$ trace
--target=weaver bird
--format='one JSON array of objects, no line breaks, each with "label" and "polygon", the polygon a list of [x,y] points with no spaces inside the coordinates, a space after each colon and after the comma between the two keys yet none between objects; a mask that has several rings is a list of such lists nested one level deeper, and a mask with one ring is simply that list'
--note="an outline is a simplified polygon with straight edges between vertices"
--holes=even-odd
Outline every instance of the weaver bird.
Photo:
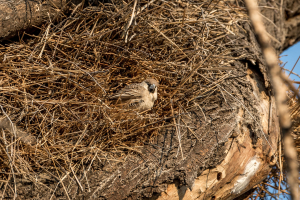
[{"label": "weaver bird", "polygon": [[131,109],[135,109],[141,112],[146,110],[150,110],[153,106],[156,99],[157,101],[157,88],[160,84],[155,79],[149,78],[140,83],[134,83],[126,86],[111,97],[110,98],[110,99],[115,100],[123,105],[125,105],[125,108]]}]

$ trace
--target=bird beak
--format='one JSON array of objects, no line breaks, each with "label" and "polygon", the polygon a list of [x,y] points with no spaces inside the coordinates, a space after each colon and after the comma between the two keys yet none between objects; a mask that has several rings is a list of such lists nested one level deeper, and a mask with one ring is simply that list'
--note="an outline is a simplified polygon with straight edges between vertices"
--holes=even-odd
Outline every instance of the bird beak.
[{"label": "bird beak", "polygon": [[149,87],[149,91],[153,93],[155,91],[155,87],[157,87],[153,84],[152,83]]}]

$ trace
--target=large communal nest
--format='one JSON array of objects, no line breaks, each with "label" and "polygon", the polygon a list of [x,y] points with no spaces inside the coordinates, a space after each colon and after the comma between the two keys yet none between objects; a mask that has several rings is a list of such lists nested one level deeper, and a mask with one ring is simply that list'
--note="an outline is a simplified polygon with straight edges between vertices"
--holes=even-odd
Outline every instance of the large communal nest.
[{"label": "large communal nest", "polygon": [[[233,72],[232,63],[244,55],[229,48],[233,42],[232,37],[244,29],[238,25],[247,21],[246,11],[241,8],[233,7],[225,1],[215,2],[146,0],[134,1],[126,0],[100,4],[96,7],[73,6],[69,16],[61,15],[61,22],[48,21],[40,30],[40,35],[20,34],[20,41],[1,46],[0,61],[0,97],[1,117],[8,117],[16,126],[12,134],[7,131],[1,132],[1,149],[2,171],[9,177],[11,173],[26,174],[27,178],[35,179],[30,175],[39,170],[51,171],[55,170],[57,174],[75,173],[81,170],[83,165],[92,162],[95,158],[121,160],[129,153],[139,153],[140,148],[158,134],[160,129],[166,126],[166,120],[173,122],[174,116],[183,115],[196,106],[201,108],[207,104],[207,97],[220,92],[219,84]],[[140,82],[151,77],[159,81],[158,98],[152,110],[141,113],[131,110],[121,109],[111,102],[108,97],[128,84]]]}]

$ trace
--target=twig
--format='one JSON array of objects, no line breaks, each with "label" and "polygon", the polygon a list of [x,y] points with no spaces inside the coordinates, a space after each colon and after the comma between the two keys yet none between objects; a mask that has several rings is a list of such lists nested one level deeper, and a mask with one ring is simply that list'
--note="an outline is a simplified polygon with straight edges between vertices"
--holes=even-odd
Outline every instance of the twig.
[{"label": "twig", "polygon": [[166,39],[180,51],[187,57],[187,56],[181,48],[174,42],[162,32],[154,25],[150,23],[147,23],[160,34]]},{"label": "twig", "polygon": [[283,135],[284,150],[287,163],[288,182],[290,186],[292,200],[299,200],[299,186],[298,181],[299,177],[297,157],[297,153],[291,133],[291,124],[290,115],[287,103],[287,96],[286,94],[287,88],[282,77],[284,77],[278,64],[278,58],[274,50],[270,44],[264,25],[262,21],[258,6],[257,1],[253,0],[245,0],[249,15],[256,33],[265,59],[268,67],[269,67],[272,84],[274,88],[276,101],[279,115],[279,119]]},{"label": "twig", "polygon": [[14,197],[13,199],[15,200],[17,196],[17,192],[16,179],[13,166],[13,159],[12,161],[10,154],[9,156],[9,151],[8,151],[6,139],[4,130],[2,128],[2,135],[5,147],[5,151],[7,156],[9,160],[10,165],[14,181]]},{"label": "twig", "polygon": [[134,3],[132,12],[131,17],[129,21],[126,26],[122,36],[124,37],[125,35],[125,43],[127,43],[128,35],[128,30],[131,25],[133,20],[135,16],[135,11],[137,3],[137,0],[134,0]]},{"label": "twig", "polygon": [[63,183],[63,180],[69,175],[69,171],[64,177],[60,179],[60,180],[57,184],[50,198],[50,200],[52,199],[55,193],[55,192],[59,185],[61,183],[66,194],[66,195],[68,198],[70,200],[70,198],[66,189]]},{"label": "twig", "polygon": [[139,15],[142,11],[148,7],[157,0],[151,0],[150,2],[145,5],[138,11],[137,10],[137,14],[135,15]]},{"label": "twig", "polygon": [[[43,37],[44,41],[44,43],[41,51],[38,57],[40,59],[41,58],[45,48],[46,44],[48,40],[49,30],[51,26],[51,24],[49,24]],[[44,38],[45,36],[45,40]]]},{"label": "twig", "polygon": [[[279,144],[278,143],[279,149],[279,156],[278,154],[279,160],[279,167],[280,173],[278,187],[278,191],[281,191],[281,183],[283,175],[282,164],[282,148],[281,143],[282,145],[281,136],[278,137],[280,137],[278,142]],[[278,197],[279,199],[279,195],[278,193]]]},{"label": "twig", "polygon": [[[2,112],[6,117],[10,123],[12,130],[11,130],[15,138],[15,141],[17,139],[16,126],[15,128],[14,124],[10,118],[4,110],[1,104],[0,107]],[[5,127],[0,127],[0,128],[4,128]]]},{"label": "twig", "polygon": [[[181,151],[182,159],[182,160],[184,159],[181,143],[181,139],[180,128],[177,124],[176,126],[176,121],[174,115],[173,104],[173,100],[171,100],[171,107],[173,119],[174,124],[176,129],[178,140],[179,145],[179,149],[177,149]],[[178,119],[179,120],[180,118],[180,114],[179,112]],[[181,121],[178,121],[178,125],[180,122]],[[178,156],[178,153],[177,154]]]},{"label": "twig", "polygon": [[300,56],[299,56],[293,67],[288,76],[289,77],[293,71],[298,62],[300,58]]},{"label": "twig", "polygon": [[7,187],[10,181],[9,181],[11,177],[11,174],[9,174],[8,178],[4,187],[1,199],[0,200],[3,200],[5,193]]},{"label": "twig", "polygon": [[82,192],[84,191],[83,187],[81,183],[77,177],[75,173],[71,164],[70,162],[70,168],[73,174],[73,175],[75,178],[78,184],[79,185]]},{"label": "twig", "polygon": [[283,67],[280,68],[286,71],[290,72],[288,76],[290,76],[290,74],[292,74],[298,77],[299,79],[300,77],[300,75],[295,73],[290,70],[287,69]]}]

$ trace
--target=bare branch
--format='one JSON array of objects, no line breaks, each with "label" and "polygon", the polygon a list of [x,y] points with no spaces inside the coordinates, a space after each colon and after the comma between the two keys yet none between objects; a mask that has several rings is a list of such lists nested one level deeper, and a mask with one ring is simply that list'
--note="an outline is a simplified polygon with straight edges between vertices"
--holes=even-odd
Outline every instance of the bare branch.
[{"label": "bare branch", "polygon": [[270,71],[271,79],[275,92],[275,97],[279,115],[279,119],[283,134],[283,138],[285,157],[287,161],[288,165],[288,181],[290,188],[292,199],[297,200],[299,199],[298,182],[299,175],[298,168],[297,155],[296,150],[293,139],[290,132],[291,130],[291,124],[290,115],[287,103],[287,94],[286,96],[287,87],[284,81],[284,76],[281,72],[280,66],[278,64],[278,58],[274,50],[270,44],[270,40],[267,34],[263,23],[261,17],[260,12],[258,8],[257,1],[253,0],[245,0],[248,11],[249,16],[251,20],[259,42],[268,67]]}]

